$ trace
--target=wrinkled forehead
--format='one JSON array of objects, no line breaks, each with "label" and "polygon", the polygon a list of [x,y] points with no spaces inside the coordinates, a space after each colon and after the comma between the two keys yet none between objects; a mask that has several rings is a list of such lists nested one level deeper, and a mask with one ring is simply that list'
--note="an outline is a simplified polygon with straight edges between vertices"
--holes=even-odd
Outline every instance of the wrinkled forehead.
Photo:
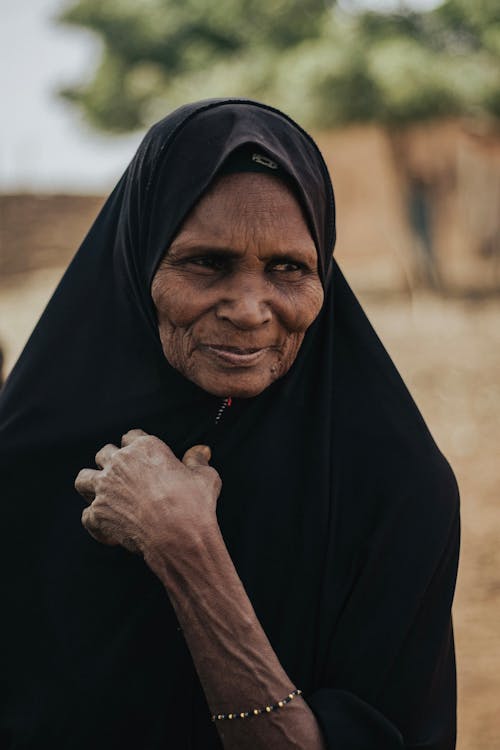
[{"label": "wrinkled forehead", "polygon": [[239,170],[221,172],[193,207],[166,251],[166,255],[182,253],[189,248],[231,251],[237,254],[256,253],[266,258],[279,255],[306,263],[310,267],[317,268],[318,253],[303,209],[293,189],[280,177],[259,172]]},{"label": "wrinkled forehead", "polygon": [[[323,284],[327,281],[335,239],[335,219],[333,193],[327,169],[319,151],[310,137],[296,125],[282,114],[258,105],[223,103],[210,109],[192,112],[165,141],[149,189],[148,203],[149,219],[148,265],[151,279],[161,258],[189,212],[217,177],[232,165],[239,154],[246,153],[258,155],[253,168],[279,172],[293,189],[304,211],[318,252],[319,268]],[[155,136],[160,139],[165,136],[160,124]]]}]

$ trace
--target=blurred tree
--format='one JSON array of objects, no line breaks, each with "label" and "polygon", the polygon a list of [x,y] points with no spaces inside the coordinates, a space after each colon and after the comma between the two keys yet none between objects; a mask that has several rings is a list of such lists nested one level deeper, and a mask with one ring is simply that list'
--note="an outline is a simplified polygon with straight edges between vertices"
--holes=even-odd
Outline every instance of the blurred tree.
[{"label": "blurred tree", "polygon": [[215,3],[201,0],[79,0],[62,14],[61,21],[86,27],[99,35],[103,44],[100,64],[92,80],[85,85],[65,90],[64,95],[80,104],[91,121],[100,128],[116,131],[125,131],[143,125],[154,117],[156,108],[165,113],[165,102],[172,104],[214,90],[209,84],[214,78],[220,82],[214,87],[220,91],[228,88],[221,82],[225,79],[233,85],[232,92],[239,91],[254,95],[267,87],[272,76],[273,59],[306,39],[317,38],[329,0],[219,0]]},{"label": "blurred tree", "polygon": [[454,114],[489,114],[500,118],[500,0],[446,0],[436,10],[418,13],[406,9],[395,13],[360,12],[346,0],[340,6],[333,0],[219,0],[215,3],[204,0],[78,0],[60,17],[64,22],[84,26],[97,34],[102,42],[102,57],[91,81],[64,91],[63,95],[79,104],[94,126],[109,131],[126,131],[149,124],[178,104],[196,98],[231,95],[255,97],[276,104],[309,125],[326,127],[350,122],[373,121],[394,125]]}]

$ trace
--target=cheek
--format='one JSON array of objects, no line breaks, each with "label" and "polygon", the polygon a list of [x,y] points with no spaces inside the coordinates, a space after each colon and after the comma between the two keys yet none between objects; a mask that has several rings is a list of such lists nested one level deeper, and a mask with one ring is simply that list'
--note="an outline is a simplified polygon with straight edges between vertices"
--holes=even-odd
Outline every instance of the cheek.
[{"label": "cheek", "polygon": [[280,376],[285,374],[295,361],[307,330],[317,317],[322,307],[324,299],[324,292],[320,281],[318,279],[299,291],[295,290],[288,293],[285,307],[287,312],[283,315],[282,322],[286,332],[280,358],[280,367],[276,374]]},{"label": "cheek", "polygon": [[196,318],[197,314],[196,303],[196,296],[185,292],[183,286],[172,281],[169,283],[165,282],[152,285],[152,297],[156,308],[158,321],[161,326],[168,323],[176,327],[183,328],[188,327],[191,321]]},{"label": "cheek", "polygon": [[196,303],[197,295],[188,294],[181,283],[176,283],[175,279],[163,279],[154,279],[151,290],[152,297],[156,310],[160,339],[165,356],[169,363],[175,368],[182,371],[186,370],[190,349],[190,329],[202,312]]},{"label": "cheek", "polygon": [[193,283],[193,279],[181,269],[164,267],[159,269],[153,280],[151,287],[151,296],[156,309],[158,322],[161,327],[172,327],[180,329],[188,329],[209,311],[214,304],[213,295],[208,293],[201,283]]},{"label": "cheek", "polygon": [[322,307],[324,299],[324,294],[320,279],[311,281],[299,289],[288,290],[285,299],[285,304],[283,310],[283,321],[291,334],[295,333],[303,336],[307,330],[317,317]]}]

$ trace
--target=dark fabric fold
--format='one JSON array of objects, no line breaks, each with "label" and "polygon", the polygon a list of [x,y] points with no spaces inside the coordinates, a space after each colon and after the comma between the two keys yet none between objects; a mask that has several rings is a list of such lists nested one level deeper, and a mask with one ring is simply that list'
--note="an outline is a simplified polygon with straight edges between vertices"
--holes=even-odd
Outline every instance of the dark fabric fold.
[{"label": "dark fabric fold", "polygon": [[[0,734],[3,748],[49,750],[207,750],[221,748],[194,666],[165,592],[141,560],[122,549],[99,546],[80,524],[83,502],[72,486],[78,470],[93,463],[96,450],[137,426],[165,440],[178,456],[194,443],[207,442],[223,485],[216,512],[225,542],[260,621],[289,677],[310,699],[332,748],[342,750],[386,736],[389,743],[402,736],[405,748],[452,750],[455,730],[455,678],[451,618],[458,549],[458,494],[454,477],[390,359],[334,260],[335,212],[332,187],[323,159],[311,138],[285,115],[258,103],[217,99],[183,107],[153,127],[103,208],[65,274],[0,395],[0,477],[2,518],[5,531],[0,548],[2,579]],[[288,374],[253,399],[235,399],[218,424],[214,423],[221,402],[174,372],[163,357],[150,290],[153,273],[186,215],[214,179],[227,157],[244,144],[258,145],[293,181],[317,248],[325,302]]]},{"label": "dark fabric fold", "polygon": [[317,718],[327,743],[328,750],[395,750],[403,750],[404,746],[401,735],[397,728],[393,725],[371,706],[350,693],[341,690],[323,689],[317,691],[307,698],[308,703]]}]

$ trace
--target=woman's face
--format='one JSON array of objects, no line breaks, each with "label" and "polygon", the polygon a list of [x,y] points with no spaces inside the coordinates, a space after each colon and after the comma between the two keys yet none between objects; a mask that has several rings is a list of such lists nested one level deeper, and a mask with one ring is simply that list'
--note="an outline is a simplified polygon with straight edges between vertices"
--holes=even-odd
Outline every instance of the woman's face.
[{"label": "woman's face", "polygon": [[296,357],[306,331],[321,310],[324,294],[318,271],[316,249],[300,207],[290,189],[277,178],[258,173],[242,173],[220,177],[188,215],[162,261],[152,281],[151,293],[157,312],[160,337],[165,357],[174,368],[209,393],[220,396],[251,397],[258,394],[288,371]]}]

